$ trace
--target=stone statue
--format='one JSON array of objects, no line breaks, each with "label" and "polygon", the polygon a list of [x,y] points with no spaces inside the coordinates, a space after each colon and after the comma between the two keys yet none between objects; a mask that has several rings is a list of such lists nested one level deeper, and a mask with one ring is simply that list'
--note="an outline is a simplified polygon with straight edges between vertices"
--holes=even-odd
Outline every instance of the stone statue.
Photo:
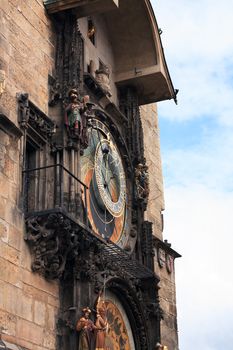
[{"label": "stone statue", "polygon": [[106,333],[108,328],[108,324],[106,314],[106,306],[104,301],[99,298],[101,297],[98,298],[97,307],[97,315],[95,325],[97,330],[96,331],[96,345],[95,350],[106,350],[105,343]]},{"label": "stone statue", "polygon": [[85,120],[86,116],[85,112],[87,109],[87,104],[89,101],[89,96],[87,95],[83,97],[82,101],[80,101],[78,97],[78,93],[76,89],[70,89],[68,97],[69,95],[70,102],[66,108],[65,109],[65,124],[67,128],[69,135],[73,138],[75,138],[82,139],[82,135],[83,125],[85,124]]},{"label": "stone statue", "polygon": [[76,329],[79,333],[79,337],[78,350],[95,350],[95,331],[97,328],[89,317],[90,317],[91,311],[88,307],[87,307],[82,310],[83,315],[78,321],[76,327]]},{"label": "stone statue", "polygon": [[110,81],[109,77],[110,75],[110,71],[108,66],[101,63],[99,69],[95,71],[96,75],[96,80],[97,82],[100,86],[104,92],[106,94],[111,97],[112,95],[110,85]]},{"label": "stone statue", "polygon": [[137,195],[138,199],[147,200],[149,193],[149,182],[148,167],[144,164],[139,163],[135,169],[135,179]]}]

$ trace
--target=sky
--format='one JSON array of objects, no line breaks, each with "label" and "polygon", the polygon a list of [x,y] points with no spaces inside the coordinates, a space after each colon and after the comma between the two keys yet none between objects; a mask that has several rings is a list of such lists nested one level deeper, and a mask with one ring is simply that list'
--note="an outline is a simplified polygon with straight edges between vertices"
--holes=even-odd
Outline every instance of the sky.
[{"label": "sky", "polygon": [[163,32],[161,37],[169,70],[175,88],[179,89],[177,106],[171,101],[161,102],[158,106],[165,194],[164,238],[171,242],[173,248],[181,254],[182,258],[176,260],[177,305],[178,309],[179,350],[210,350],[233,349],[233,271],[232,255],[233,238],[232,229],[233,207],[233,0],[151,0],[159,26]]}]

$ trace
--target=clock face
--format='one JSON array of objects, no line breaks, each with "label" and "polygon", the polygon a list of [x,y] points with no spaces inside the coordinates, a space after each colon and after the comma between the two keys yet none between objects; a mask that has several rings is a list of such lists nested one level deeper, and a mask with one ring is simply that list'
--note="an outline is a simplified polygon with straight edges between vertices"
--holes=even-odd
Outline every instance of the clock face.
[{"label": "clock face", "polygon": [[105,303],[107,312],[108,328],[105,341],[105,345],[107,349],[122,350],[120,349],[127,350],[131,350],[135,349],[133,339],[132,332],[126,315],[123,308],[120,309],[120,304],[116,305],[116,301],[113,302],[112,300],[106,299]]},{"label": "clock face", "polygon": [[113,294],[107,289],[104,302],[106,311],[106,316],[108,324],[106,331],[105,338],[105,345],[104,349],[115,350],[135,350],[135,345],[132,331],[130,323],[124,308],[117,296]]},{"label": "clock face", "polygon": [[127,202],[126,179],[123,165],[120,154],[115,141],[105,124],[96,119],[92,119],[91,124],[88,128],[88,146],[81,158],[81,179],[88,186],[87,197],[88,220],[93,230],[102,237],[110,240],[122,247],[125,246],[127,238]]},{"label": "clock face", "polygon": [[100,140],[97,146],[95,156],[95,173],[94,173],[97,184],[98,191],[106,209],[115,217],[121,216],[123,212],[125,207],[126,189],[126,184],[124,171],[123,167],[119,153],[116,148],[111,139],[110,135],[108,134],[106,139]]}]

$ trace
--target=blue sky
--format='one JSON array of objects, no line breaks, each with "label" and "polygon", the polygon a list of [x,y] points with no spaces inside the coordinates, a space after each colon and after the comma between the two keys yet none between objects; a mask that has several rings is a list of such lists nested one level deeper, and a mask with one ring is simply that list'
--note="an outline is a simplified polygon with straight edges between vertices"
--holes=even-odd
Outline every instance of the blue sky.
[{"label": "blue sky", "polygon": [[229,0],[218,1],[214,0],[151,0],[159,26],[163,30],[162,39],[167,61],[174,85],[179,90],[177,107],[172,101],[158,103],[165,193],[165,222],[164,237],[173,243],[173,248],[182,254],[182,258],[176,261],[176,275],[180,350],[206,350],[233,349],[233,301],[232,254],[233,236],[232,232],[233,188],[233,16],[233,1]]}]

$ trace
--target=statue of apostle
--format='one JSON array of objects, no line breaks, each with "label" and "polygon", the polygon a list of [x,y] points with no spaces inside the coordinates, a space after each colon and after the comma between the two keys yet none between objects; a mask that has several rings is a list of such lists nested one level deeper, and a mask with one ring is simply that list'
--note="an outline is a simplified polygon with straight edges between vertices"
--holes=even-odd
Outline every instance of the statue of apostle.
[{"label": "statue of apostle", "polygon": [[82,312],[83,316],[78,320],[76,327],[76,329],[79,333],[79,339],[78,350],[95,350],[95,331],[97,328],[94,324],[90,318],[91,310],[87,307],[82,310]]},{"label": "statue of apostle", "polygon": [[74,137],[76,137],[80,139],[82,136],[83,124],[84,126],[85,122],[83,119],[86,117],[87,104],[89,101],[89,96],[87,95],[82,98],[82,101],[79,100],[78,95],[78,91],[75,89],[71,89],[68,94],[70,102],[65,109],[65,124],[69,133],[69,136]]},{"label": "statue of apostle", "polygon": [[100,296],[97,305],[97,314],[95,323],[96,329],[96,345],[95,350],[106,350],[105,343],[106,333],[108,328],[108,324],[106,314],[106,308],[105,303],[102,299],[101,301]]}]

